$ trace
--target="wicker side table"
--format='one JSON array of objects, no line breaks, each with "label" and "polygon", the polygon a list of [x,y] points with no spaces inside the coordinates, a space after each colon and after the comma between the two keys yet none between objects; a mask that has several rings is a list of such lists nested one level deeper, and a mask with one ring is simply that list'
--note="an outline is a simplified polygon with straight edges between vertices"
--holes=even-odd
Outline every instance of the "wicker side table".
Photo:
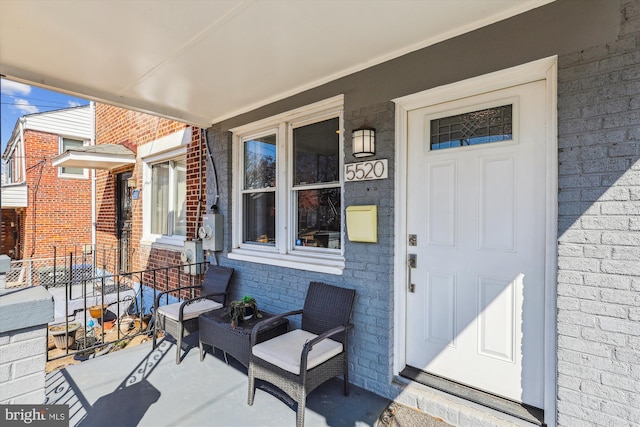
[{"label": "wicker side table", "polygon": [[[204,360],[204,345],[218,348],[226,354],[230,355],[247,367],[249,363],[251,333],[254,327],[258,322],[273,316],[273,314],[262,312],[263,318],[257,318],[255,317],[247,321],[243,321],[232,330],[230,316],[226,315],[224,309],[219,309],[199,315],[199,338],[200,360]],[[269,327],[261,330],[257,338],[257,343],[262,342],[288,332],[289,324],[288,319],[284,318]]]}]

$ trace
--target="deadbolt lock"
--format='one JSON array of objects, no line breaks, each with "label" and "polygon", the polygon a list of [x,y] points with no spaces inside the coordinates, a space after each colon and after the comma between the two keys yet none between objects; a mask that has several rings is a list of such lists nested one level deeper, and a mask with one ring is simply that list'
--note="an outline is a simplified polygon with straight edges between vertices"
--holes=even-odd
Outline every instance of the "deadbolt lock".
[{"label": "deadbolt lock", "polygon": [[417,246],[417,235],[415,234],[409,234],[409,239],[408,237],[409,245],[410,246]]}]

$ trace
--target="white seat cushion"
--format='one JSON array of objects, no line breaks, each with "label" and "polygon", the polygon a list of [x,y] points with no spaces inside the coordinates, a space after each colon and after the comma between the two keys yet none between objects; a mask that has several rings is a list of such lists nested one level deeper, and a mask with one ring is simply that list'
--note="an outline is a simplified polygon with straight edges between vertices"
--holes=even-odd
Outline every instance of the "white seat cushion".
[{"label": "white seat cushion", "polygon": [[[222,304],[208,299],[203,299],[186,306],[183,315],[183,320],[188,320],[197,317],[201,314],[213,310],[224,307]],[[175,303],[167,305],[158,308],[158,314],[162,315],[177,321],[179,320],[179,311],[181,303]]]},{"label": "white seat cushion", "polygon": [[[303,347],[305,343],[317,337],[317,335],[311,333],[300,329],[296,329],[284,334],[256,345],[252,349],[253,355],[294,374],[300,375],[300,360]],[[343,347],[342,343],[329,339],[324,339],[315,345],[308,355],[307,369],[310,369],[328,360],[343,351]]]}]

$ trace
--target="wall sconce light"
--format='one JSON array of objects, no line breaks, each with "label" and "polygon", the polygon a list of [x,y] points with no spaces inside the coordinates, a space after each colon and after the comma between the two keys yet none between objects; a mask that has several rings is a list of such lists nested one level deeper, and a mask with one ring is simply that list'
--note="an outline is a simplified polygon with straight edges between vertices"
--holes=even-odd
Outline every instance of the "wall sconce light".
[{"label": "wall sconce light", "polygon": [[369,128],[360,128],[352,131],[353,156],[357,158],[364,157],[373,156],[375,153],[375,129]]},{"label": "wall sconce light", "polygon": [[132,178],[127,179],[127,187],[130,188],[135,188],[136,186],[136,179],[134,177],[130,177]]}]

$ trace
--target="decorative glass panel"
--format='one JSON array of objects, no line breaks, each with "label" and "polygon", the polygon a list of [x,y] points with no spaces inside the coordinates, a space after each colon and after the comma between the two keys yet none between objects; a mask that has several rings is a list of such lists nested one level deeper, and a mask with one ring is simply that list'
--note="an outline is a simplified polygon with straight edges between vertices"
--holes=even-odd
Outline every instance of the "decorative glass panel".
[{"label": "decorative glass panel", "polygon": [[244,141],[244,158],[245,172],[244,189],[272,188],[276,186],[276,134]]},{"label": "decorative glass panel", "polygon": [[275,246],[275,220],[276,216],[275,199],[275,192],[265,192],[247,193],[243,195],[244,217],[243,223],[244,227],[243,240],[246,243],[257,243],[266,244],[271,246]]},{"label": "decorative glass panel", "polygon": [[297,196],[297,233],[296,246],[310,246],[334,249],[340,249],[341,245],[341,205],[340,188],[327,188],[329,189],[307,190],[301,190],[296,192]]},{"label": "decorative glass panel", "polygon": [[512,117],[512,105],[507,105],[430,120],[430,142],[431,150],[435,150],[504,141],[513,140]]},{"label": "decorative glass panel", "polygon": [[339,181],[339,118],[335,118],[296,128],[293,131],[294,167],[294,182],[295,186]]}]

